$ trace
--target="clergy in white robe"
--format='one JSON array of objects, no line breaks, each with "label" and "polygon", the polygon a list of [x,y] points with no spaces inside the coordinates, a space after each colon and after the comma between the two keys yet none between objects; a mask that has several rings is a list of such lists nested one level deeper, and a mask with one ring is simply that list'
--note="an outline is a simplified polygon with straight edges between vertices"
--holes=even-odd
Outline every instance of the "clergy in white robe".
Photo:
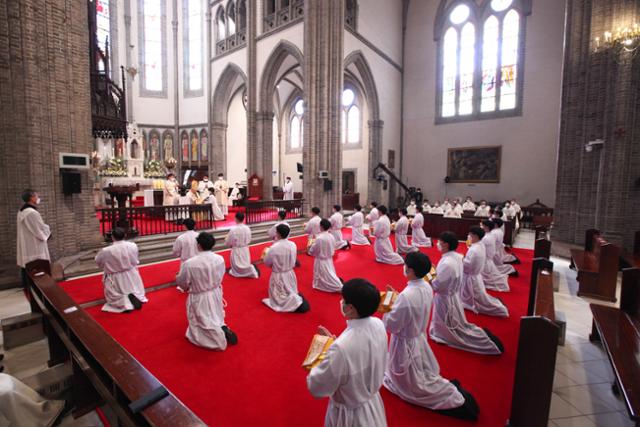
[{"label": "clergy in white robe", "polygon": [[50,256],[48,248],[47,242],[51,235],[50,228],[43,220],[37,209],[40,200],[37,193],[32,190],[25,190],[22,195],[24,203],[17,215],[17,265],[23,269],[23,285],[26,285],[26,270],[24,270],[26,264],[32,261],[40,259],[45,260],[50,260]]},{"label": "clergy in white robe", "polygon": [[400,211],[398,220],[395,224],[395,228],[394,235],[395,233],[396,251],[400,254],[406,254],[410,252],[417,251],[417,247],[410,245],[408,242],[407,234],[409,226],[409,221],[407,217],[407,209],[402,208]]},{"label": "clergy in white robe", "polygon": [[163,206],[170,206],[178,204],[179,197],[178,188],[179,187],[176,181],[174,174],[169,174],[164,184],[163,197]]},{"label": "clergy in white robe", "polygon": [[200,198],[205,199],[209,194],[209,189],[213,189],[214,187],[213,183],[209,180],[207,175],[205,175],[202,180],[198,183],[198,187],[197,190],[200,196]]},{"label": "clergy in white robe", "polygon": [[287,177],[285,183],[283,187],[283,200],[293,200],[294,198],[294,187],[290,177]]},{"label": "clergy in white robe", "polygon": [[516,213],[516,217],[519,218],[522,211],[521,206],[517,203],[515,199],[511,199],[511,206],[514,210]]},{"label": "clergy in white robe", "polygon": [[412,235],[412,246],[417,247],[431,247],[432,245],[431,239],[427,237],[425,233],[423,228],[424,224],[424,217],[420,206],[417,213],[413,219],[411,223]]},{"label": "clergy in white robe", "polygon": [[411,217],[415,216],[416,212],[417,212],[416,208],[416,204],[415,200],[411,200],[409,205],[406,207],[407,215]]},{"label": "clergy in white robe", "polygon": [[503,221],[498,219],[491,220],[497,225],[492,232],[495,232],[496,236],[496,259],[503,263],[516,264],[520,264],[520,261],[517,256],[513,254],[506,251],[504,241],[505,226]]},{"label": "clergy in white robe", "polygon": [[65,402],[61,400],[48,400],[39,395],[38,393],[16,378],[8,374],[0,373],[0,425],[4,427],[44,427],[53,426],[63,413],[64,406]]},{"label": "clergy in white robe", "polygon": [[239,187],[239,183],[235,183],[235,184],[231,191],[229,198],[230,202],[234,202],[242,199],[242,194]]},{"label": "clergy in white robe", "polygon": [[444,208],[440,205],[438,201],[436,201],[432,207],[430,209],[428,213],[432,214],[436,214],[443,215],[444,213]]},{"label": "clergy in white robe", "polygon": [[457,211],[453,205],[449,210],[444,213],[444,217],[447,218],[460,218],[462,217],[461,213],[458,210]]},{"label": "clergy in white robe", "polygon": [[231,228],[225,240],[226,245],[231,248],[230,261],[231,267],[228,273],[235,277],[242,278],[246,277],[251,278],[258,278],[260,273],[257,267],[251,263],[250,251],[249,246],[251,242],[251,229],[243,223],[245,217],[242,212],[235,213],[235,226]]},{"label": "clergy in white robe", "polygon": [[436,277],[432,283],[435,294],[433,312],[429,332],[431,339],[439,343],[446,344],[452,347],[467,351],[484,354],[498,355],[502,353],[504,349],[501,342],[487,330],[468,322],[459,296],[462,283],[463,269],[462,255],[454,251],[458,244],[456,236],[450,232],[445,232],[440,235],[438,247],[443,254],[436,268]]},{"label": "clergy in white robe", "polygon": [[104,271],[103,278],[104,292],[106,301],[101,310],[107,312],[120,313],[130,311],[135,308],[139,309],[142,303],[149,301],[145,295],[145,290],[138,269],[139,260],[138,255],[138,248],[136,243],[124,241],[125,233],[122,228],[115,228],[112,233],[113,244],[101,250],[95,258],[96,265]]},{"label": "clergy in white robe", "polygon": [[366,216],[366,220],[369,226],[369,228],[374,226],[380,215],[380,214],[377,203],[375,202],[371,202],[371,208],[369,212]]},{"label": "clergy in white robe", "polygon": [[188,199],[188,204],[200,204],[202,201],[201,197],[196,188],[192,188],[187,192],[186,196]]},{"label": "clergy in white robe", "polygon": [[223,257],[210,251],[215,244],[215,239],[210,233],[202,232],[197,239],[200,253],[187,261],[182,265],[176,280],[178,286],[188,292],[186,309],[189,325],[186,332],[187,339],[195,345],[214,350],[225,350],[228,344],[237,344],[237,336],[225,324],[225,315],[222,286],[222,281],[225,271],[225,263]]},{"label": "clergy in white robe", "polygon": [[198,253],[198,245],[196,240],[199,233],[195,231],[195,221],[188,217],[183,223],[187,231],[177,237],[173,245],[172,252],[173,256],[180,258],[182,264]]},{"label": "clergy in white robe", "polygon": [[490,220],[485,220],[481,222],[485,235],[481,242],[485,246],[486,254],[486,259],[484,268],[482,272],[482,276],[486,289],[503,292],[507,292],[510,290],[508,282],[508,274],[502,273],[499,271],[494,261],[496,245],[494,235],[489,233],[495,228],[495,224]]},{"label": "clergy in white robe", "polygon": [[509,257],[504,248],[504,233],[501,227],[503,223],[501,219],[493,219],[492,221],[497,226],[488,233],[494,239],[494,249],[493,256],[494,263],[499,272],[516,278],[519,274],[511,264],[505,263],[505,258],[515,261],[515,257]]},{"label": "clergy in white robe", "polygon": [[[383,322],[391,336],[389,348],[389,360],[385,373],[383,384],[388,390],[410,403],[434,410],[441,410],[448,415],[455,415],[469,419],[476,419],[478,411],[475,399],[469,395],[468,399],[454,384],[441,376],[438,362],[427,341],[426,330],[430,315],[433,298],[433,289],[423,278],[431,270],[431,262],[425,254],[417,252],[408,254],[405,260],[405,273],[409,281],[405,289],[399,294],[390,311],[383,316]],[[394,291],[389,286],[386,291]]]},{"label": "clergy in white robe", "polygon": [[428,202],[428,200],[427,200],[423,202],[422,207],[423,208],[422,212],[425,213],[430,213],[430,212],[432,208]]},{"label": "clergy in white robe", "polygon": [[212,212],[214,217],[214,221],[221,221],[226,219],[226,218],[219,206],[216,199],[215,194],[215,189],[212,188],[208,190],[209,192],[208,196],[204,200],[204,204],[211,204],[212,208]]},{"label": "clergy in white robe", "polygon": [[404,263],[403,257],[394,251],[389,237],[391,233],[390,221],[387,215],[387,210],[385,206],[380,206],[379,209],[381,215],[375,223],[373,233],[375,237],[374,248],[375,258],[377,262],[394,265],[400,265]]},{"label": "clergy in white robe", "polygon": [[320,223],[321,219],[320,214],[320,209],[317,207],[313,207],[311,210],[311,217],[304,227],[304,231],[308,236],[308,245],[314,239],[315,239],[317,235],[321,233]]},{"label": "clergy in white robe", "polygon": [[491,210],[490,206],[486,205],[486,203],[483,199],[480,204],[476,210],[474,214],[475,217],[481,217],[488,218],[490,215]]},{"label": "clergy in white robe", "polygon": [[475,212],[476,210],[476,204],[472,201],[471,197],[467,197],[465,201],[462,206],[463,211],[470,211]]},{"label": "clergy in white robe", "polygon": [[283,224],[290,228],[290,225],[285,221],[286,215],[286,211],[282,210],[278,211],[278,216],[279,220],[271,227],[270,228],[267,233],[270,239],[272,240],[276,240],[277,236],[277,226],[281,224]]},{"label": "clergy in white robe", "polygon": [[460,293],[460,298],[464,308],[469,310],[477,314],[482,314],[499,317],[508,317],[509,313],[507,307],[498,299],[490,295],[486,291],[482,275],[486,259],[486,248],[482,242],[487,236],[482,228],[475,226],[470,229],[468,237],[471,244],[463,260],[463,278]]},{"label": "clergy in white robe", "polygon": [[361,213],[362,207],[359,205],[355,205],[355,213],[349,218],[347,223],[352,229],[352,235],[351,244],[356,245],[370,245],[370,241],[365,235],[363,229],[364,220],[364,216],[362,212]]},{"label": "clergy in white robe", "polygon": [[280,312],[292,312],[303,313],[309,310],[309,304],[298,292],[296,275],[294,269],[296,262],[297,252],[297,248],[295,244],[287,239],[290,231],[288,225],[282,223],[277,226],[275,241],[268,250],[263,261],[266,266],[271,267],[272,271],[269,282],[269,297],[262,300],[263,303],[275,311]]},{"label": "clergy in white robe", "polygon": [[448,210],[452,208],[452,205],[449,199],[445,199],[441,206],[443,212],[447,212]]},{"label": "clergy in white robe", "polygon": [[[347,321],[347,327],[329,348],[325,357],[316,367],[312,368],[307,377],[307,385],[310,392],[315,398],[330,397],[324,423],[324,427],[383,427],[387,426],[384,406],[379,391],[382,384],[388,357],[387,348],[387,336],[384,325],[380,319],[371,316],[376,310],[380,300],[379,291],[371,284],[363,279],[354,279],[345,283],[342,294],[341,310]],[[331,335],[324,328],[320,328],[320,334]]]},{"label": "clergy in white robe", "polygon": [[348,241],[343,238],[342,229],[344,225],[344,219],[342,214],[340,205],[334,205],[333,210],[334,211],[329,220],[331,224],[330,234],[335,238],[336,249],[349,249],[350,245]]},{"label": "clergy in white robe", "polygon": [[229,201],[228,194],[229,186],[227,182],[223,177],[223,174],[218,174],[218,180],[215,182],[214,187],[217,201],[224,215],[226,215],[229,213],[228,210]]},{"label": "clergy in white robe", "polygon": [[329,232],[332,224],[326,219],[322,219],[320,223],[322,232],[316,236],[316,239],[309,249],[309,254],[314,257],[314,262],[312,288],[327,292],[340,292],[342,288],[342,282],[336,273],[333,261],[333,256],[335,252],[335,239]]}]

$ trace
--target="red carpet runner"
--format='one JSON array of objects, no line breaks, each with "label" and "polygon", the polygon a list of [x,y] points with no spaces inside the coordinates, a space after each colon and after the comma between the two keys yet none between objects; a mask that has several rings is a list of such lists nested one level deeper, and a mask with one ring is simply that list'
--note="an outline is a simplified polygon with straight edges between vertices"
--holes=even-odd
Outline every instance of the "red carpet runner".
[{"label": "red carpet runner", "polygon": [[[316,328],[320,323],[338,335],[346,326],[339,309],[340,296],[311,290],[312,258],[300,254],[301,267],[296,270],[300,291],[310,300],[311,312],[304,314],[277,314],[263,305],[261,299],[267,296],[269,270],[262,266],[262,276],[259,280],[239,279],[227,276],[223,282],[227,323],[238,334],[239,344],[221,352],[208,351],[191,345],[184,336],[187,325],[185,310],[186,296],[173,288],[149,293],[149,301],[141,311],[122,315],[101,312],[98,306],[87,311],[135,357],[142,363],[173,393],[210,426],[322,426],[328,399],[316,400],[307,392],[305,379],[306,373],[300,366]],[[532,253],[527,250],[514,250],[524,263],[518,266],[521,276],[510,280],[511,292],[499,295],[510,309],[511,318],[499,319],[467,313],[469,321],[491,329],[505,344],[506,352],[500,356],[484,356],[453,349],[430,342],[445,377],[458,379],[477,399],[481,409],[480,419],[475,425],[486,427],[502,426],[508,418],[512,391],[518,333],[519,318],[525,314]],[[335,259],[337,272],[342,278],[365,277],[382,289],[388,283],[399,289],[405,288],[402,266],[387,266],[375,262],[372,247],[356,247],[351,251],[339,251]],[[473,423],[458,421],[406,403],[382,388],[382,393],[389,426],[465,426]],[[63,285],[78,302],[101,298],[100,276],[69,282]],[[145,282],[157,284],[173,280],[178,266],[176,261],[141,268]],[[434,262],[440,258],[434,248],[424,250]],[[258,259],[263,245],[252,248],[252,259]],[[305,245],[304,239],[297,238],[299,248]]]}]

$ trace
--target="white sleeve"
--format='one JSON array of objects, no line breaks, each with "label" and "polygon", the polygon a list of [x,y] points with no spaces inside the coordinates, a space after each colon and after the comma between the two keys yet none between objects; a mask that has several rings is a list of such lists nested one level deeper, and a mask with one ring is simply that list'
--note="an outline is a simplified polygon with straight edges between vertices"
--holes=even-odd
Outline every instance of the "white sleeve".
[{"label": "white sleeve", "polygon": [[24,223],[26,227],[38,240],[45,241],[50,237],[50,227],[44,223],[41,216],[37,211],[33,211],[24,218]]},{"label": "white sleeve", "polygon": [[181,255],[182,250],[181,249],[180,239],[178,237],[173,244],[172,253],[175,257],[180,257]]},{"label": "white sleeve", "polygon": [[307,385],[310,392],[315,398],[327,397],[332,396],[344,381],[344,377],[348,374],[347,369],[347,363],[338,346],[334,344],[328,350],[325,358],[319,365],[312,369],[307,377]]},{"label": "white sleeve", "polygon": [[406,305],[406,298],[404,295],[400,294],[392,307],[392,310],[384,315],[382,319],[387,330],[391,333],[396,334],[402,331],[408,322],[409,318],[409,311]]}]

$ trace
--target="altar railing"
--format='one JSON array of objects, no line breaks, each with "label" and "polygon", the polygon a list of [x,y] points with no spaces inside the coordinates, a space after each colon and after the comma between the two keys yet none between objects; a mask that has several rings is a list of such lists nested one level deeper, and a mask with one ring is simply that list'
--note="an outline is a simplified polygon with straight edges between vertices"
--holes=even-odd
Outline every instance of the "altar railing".
[{"label": "altar railing", "polygon": [[278,220],[278,212],[282,210],[286,212],[286,219],[290,219],[301,218],[304,214],[304,199],[296,199],[292,200],[255,201],[247,200],[246,203],[246,224],[254,224]]}]

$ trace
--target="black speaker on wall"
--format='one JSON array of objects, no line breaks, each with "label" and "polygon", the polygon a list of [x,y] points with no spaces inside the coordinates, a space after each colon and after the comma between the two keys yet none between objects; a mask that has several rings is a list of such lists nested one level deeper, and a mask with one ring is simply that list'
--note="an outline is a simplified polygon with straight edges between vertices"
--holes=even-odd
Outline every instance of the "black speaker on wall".
[{"label": "black speaker on wall", "polygon": [[331,191],[333,188],[333,183],[332,181],[327,179],[328,180],[324,180],[324,191]]},{"label": "black speaker on wall", "polygon": [[81,193],[81,174],[72,172],[63,172],[62,175],[62,186],[64,195],[78,194]]}]

